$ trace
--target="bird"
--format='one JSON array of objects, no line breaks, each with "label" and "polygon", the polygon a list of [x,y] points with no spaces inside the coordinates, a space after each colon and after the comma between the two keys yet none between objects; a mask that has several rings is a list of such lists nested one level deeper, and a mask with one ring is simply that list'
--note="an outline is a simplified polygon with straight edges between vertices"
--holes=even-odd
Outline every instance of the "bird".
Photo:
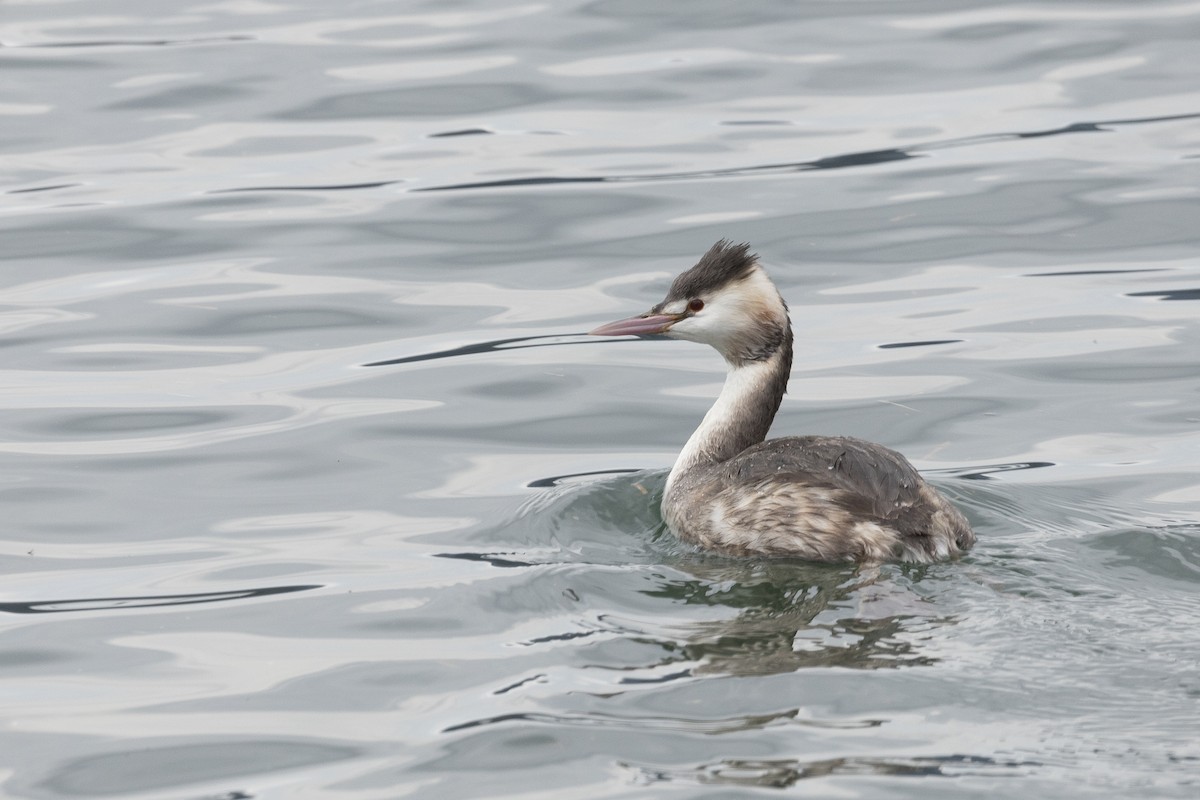
[{"label": "bird", "polygon": [[698,262],[675,278],[664,299],[643,314],[601,325],[588,333],[597,336],[661,336],[711,345],[726,360],[727,376],[717,399],[683,447],[667,478],[661,504],[662,517],[677,538],[700,549],[738,557],[785,557],[824,562],[894,562],[931,563],[956,557],[972,546],[976,538],[966,517],[920,475],[903,455],[880,444],[846,436],[791,436],[765,440],[788,385],[793,357],[793,335],[786,303],[748,244],[721,239]]}]

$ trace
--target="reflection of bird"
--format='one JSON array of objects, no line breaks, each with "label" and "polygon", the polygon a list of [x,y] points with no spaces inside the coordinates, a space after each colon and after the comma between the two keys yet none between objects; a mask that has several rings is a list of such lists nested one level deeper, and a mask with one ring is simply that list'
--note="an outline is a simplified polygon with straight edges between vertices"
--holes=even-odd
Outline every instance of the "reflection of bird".
[{"label": "reflection of bird", "polygon": [[693,267],[676,278],[663,301],[641,316],[610,323],[591,331],[595,335],[660,335],[710,344],[724,356],[730,370],[720,396],[685,445],[669,475],[662,504],[663,515],[674,533],[684,540],[726,554],[788,556],[825,561],[931,561],[956,555],[975,541],[966,517],[927,484],[903,456],[880,445],[849,437],[806,436],[764,440],[786,390],[792,359],[792,334],[785,302],[746,244],[735,245],[723,240],[714,245]]}]

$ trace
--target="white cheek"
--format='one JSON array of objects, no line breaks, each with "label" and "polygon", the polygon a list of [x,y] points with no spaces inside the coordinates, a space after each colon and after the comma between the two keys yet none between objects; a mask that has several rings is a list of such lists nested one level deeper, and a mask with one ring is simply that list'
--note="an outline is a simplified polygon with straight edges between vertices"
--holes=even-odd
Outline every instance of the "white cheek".
[{"label": "white cheek", "polygon": [[737,321],[730,312],[729,308],[711,304],[700,312],[673,325],[668,334],[677,338],[708,343],[720,348],[721,343],[737,328]]}]

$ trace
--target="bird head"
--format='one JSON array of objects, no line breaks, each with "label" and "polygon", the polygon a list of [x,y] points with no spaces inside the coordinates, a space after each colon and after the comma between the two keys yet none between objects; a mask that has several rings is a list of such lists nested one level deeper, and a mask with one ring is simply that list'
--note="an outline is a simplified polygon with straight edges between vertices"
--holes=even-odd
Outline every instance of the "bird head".
[{"label": "bird head", "polygon": [[733,366],[767,359],[782,347],[790,332],[786,303],[746,243],[737,245],[723,239],[714,244],[694,266],[676,277],[663,300],[644,314],[606,324],[591,331],[591,335],[659,335],[707,344],[715,348]]}]

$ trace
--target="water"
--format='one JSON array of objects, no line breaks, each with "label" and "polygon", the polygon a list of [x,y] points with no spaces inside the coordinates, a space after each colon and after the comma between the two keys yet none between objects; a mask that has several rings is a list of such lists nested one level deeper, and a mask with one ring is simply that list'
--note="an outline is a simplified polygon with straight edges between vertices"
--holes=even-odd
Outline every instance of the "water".
[{"label": "water", "polygon": [[[1200,101],[1194,64],[1200,5],[1191,2],[961,3],[352,3],[42,3],[7,3],[0,24],[1,388],[3,792],[17,798],[772,797],[781,789],[816,797],[1195,797],[1200,783],[1198,593],[1200,586],[1200,273]],[[687,551],[665,533],[656,507],[667,466],[716,393],[722,368],[711,350],[681,342],[586,341],[577,332],[656,303],[669,279],[720,237],[753,242],[790,302],[800,339],[792,385],[774,432],[856,434],[901,449],[971,516],[981,541],[960,563],[867,568],[723,559]]]}]

